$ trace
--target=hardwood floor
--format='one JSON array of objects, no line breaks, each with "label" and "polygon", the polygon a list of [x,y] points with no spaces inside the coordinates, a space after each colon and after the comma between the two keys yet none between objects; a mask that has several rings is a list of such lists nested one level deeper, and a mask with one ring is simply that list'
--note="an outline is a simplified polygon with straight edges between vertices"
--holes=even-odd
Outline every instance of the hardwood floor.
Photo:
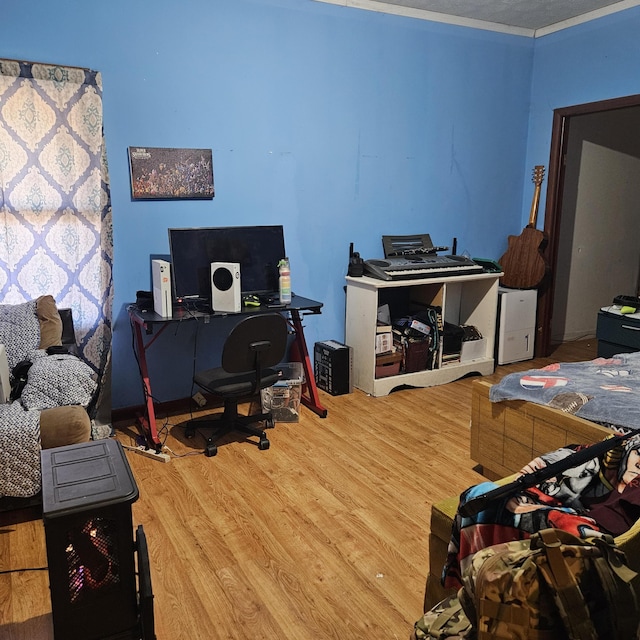
[{"label": "hardwood floor", "polygon": [[[203,439],[185,440],[180,422],[187,416],[171,416],[166,423],[166,444],[172,451],[169,464],[128,451],[127,456],[141,494],[132,507],[135,526],[142,524],[149,543],[157,640],[190,639],[375,640],[406,639],[420,616],[427,572],[430,505],[482,480],[469,456],[470,378],[438,387],[397,391],[383,398],[371,398],[359,391],[336,397],[320,392],[329,415],[324,420],[302,408],[299,423],[279,423],[268,434],[272,447],[260,452],[255,444],[237,441],[220,447],[216,458],[201,456]],[[0,573],[0,596],[0,639],[50,640],[53,636],[47,572],[29,569],[47,566],[42,521],[30,513],[0,513]],[[596,340],[561,345],[551,357],[499,367],[489,379],[556,361],[574,361],[595,358]],[[135,430],[128,424],[118,424],[116,437],[125,445],[134,445]]]}]

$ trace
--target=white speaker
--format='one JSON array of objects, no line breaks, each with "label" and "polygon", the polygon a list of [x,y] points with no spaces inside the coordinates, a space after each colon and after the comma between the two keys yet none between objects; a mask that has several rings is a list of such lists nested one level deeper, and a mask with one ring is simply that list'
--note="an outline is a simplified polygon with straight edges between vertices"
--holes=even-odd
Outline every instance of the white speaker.
[{"label": "white speaker", "polygon": [[211,275],[212,307],[215,313],[216,311],[237,313],[241,311],[241,288],[240,267],[240,263],[214,262],[211,265]]},{"label": "white speaker", "polygon": [[171,267],[170,263],[164,260],[154,259],[152,263],[153,296],[154,306],[154,311],[159,315],[163,317],[172,317],[172,311],[171,274],[170,276]]}]

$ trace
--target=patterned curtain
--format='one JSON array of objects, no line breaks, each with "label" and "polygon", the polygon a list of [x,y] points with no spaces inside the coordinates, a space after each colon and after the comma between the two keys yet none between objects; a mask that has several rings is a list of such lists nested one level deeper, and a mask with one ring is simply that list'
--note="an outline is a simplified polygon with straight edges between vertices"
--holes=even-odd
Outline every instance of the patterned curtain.
[{"label": "patterned curtain", "polygon": [[102,85],[100,73],[90,70],[0,59],[0,303],[15,304],[51,293],[60,308],[68,307],[72,309],[80,356],[102,377],[101,382],[109,386],[105,374],[110,368],[112,285],[112,218],[102,116]]}]

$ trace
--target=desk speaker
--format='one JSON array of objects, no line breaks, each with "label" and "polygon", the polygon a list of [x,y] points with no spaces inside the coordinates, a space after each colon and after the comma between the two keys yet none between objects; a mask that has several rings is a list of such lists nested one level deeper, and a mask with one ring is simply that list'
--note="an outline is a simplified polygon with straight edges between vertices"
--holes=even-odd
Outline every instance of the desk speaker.
[{"label": "desk speaker", "polygon": [[237,313],[241,311],[241,288],[240,267],[240,263],[213,262],[211,265],[211,275],[212,307],[215,312],[228,312]]}]

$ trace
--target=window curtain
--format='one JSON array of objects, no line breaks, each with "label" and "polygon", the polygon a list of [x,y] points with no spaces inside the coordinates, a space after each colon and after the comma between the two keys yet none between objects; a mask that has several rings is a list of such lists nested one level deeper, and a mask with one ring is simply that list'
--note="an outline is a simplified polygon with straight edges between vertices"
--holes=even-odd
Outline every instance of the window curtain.
[{"label": "window curtain", "polygon": [[112,218],[103,124],[101,74],[93,70],[0,59],[0,303],[17,304],[47,294],[53,295],[59,308],[72,308],[79,354],[94,370],[99,377],[102,401],[94,408],[92,417],[110,415],[110,407],[103,406],[110,396],[110,365],[112,302]]}]

